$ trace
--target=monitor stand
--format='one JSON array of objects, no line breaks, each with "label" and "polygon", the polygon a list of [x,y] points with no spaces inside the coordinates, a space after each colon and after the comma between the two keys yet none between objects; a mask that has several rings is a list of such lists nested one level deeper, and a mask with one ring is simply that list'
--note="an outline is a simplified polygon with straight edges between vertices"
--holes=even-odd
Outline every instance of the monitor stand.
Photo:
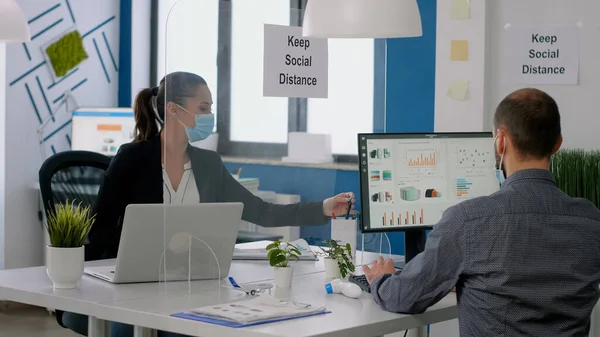
[{"label": "monitor stand", "polygon": [[394,263],[395,268],[402,270],[407,262],[411,260],[417,255],[423,251],[425,247],[426,237],[426,230],[409,230],[404,233],[405,239],[405,262],[398,261]]}]

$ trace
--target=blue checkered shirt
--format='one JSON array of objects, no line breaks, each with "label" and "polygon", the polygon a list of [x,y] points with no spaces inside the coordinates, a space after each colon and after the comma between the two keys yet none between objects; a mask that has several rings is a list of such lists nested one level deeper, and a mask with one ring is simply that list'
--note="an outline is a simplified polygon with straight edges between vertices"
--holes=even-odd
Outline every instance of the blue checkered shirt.
[{"label": "blue checkered shirt", "polygon": [[385,310],[400,313],[421,313],[444,297],[456,286],[457,290],[460,335],[466,337],[520,336],[554,337],[559,336],[588,336],[591,312],[600,295],[600,211],[587,200],[568,197],[555,186],[551,172],[531,169],[516,172],[505,181],[499,191],[489,196],[468,200],[448,209],[429,235],[424,251],[407,264],[402,272],[377,278],[371,285],[375,301]]}]

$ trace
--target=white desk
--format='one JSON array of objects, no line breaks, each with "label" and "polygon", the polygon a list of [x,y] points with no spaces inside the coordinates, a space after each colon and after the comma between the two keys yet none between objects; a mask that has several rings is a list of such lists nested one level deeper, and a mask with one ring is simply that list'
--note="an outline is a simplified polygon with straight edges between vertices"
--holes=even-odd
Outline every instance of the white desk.
[{"label": "white desk", "polygon": [[[0,271],[0,298],[23,303],[78,313],[90,316],[90,337],[106,336],[107,330],[106,320],[135,325],[136,337],[153,335],[151,329],[165,330],[184,334],[202,336],[265,336],[375,336],[419,327],[457,317],[455,295],[451,294],[424,314],[412,316],[387,313],[379,309],[368,293],[358,300],[349,299],[341,295],[326,295],[323,287],[324,269],[322,260],[313,262],[299,262],[295,264],[294,284],[289,293],[277,288],[277,296],[289,296],[299,301],[325,304],[332,314],[242,329],[235,329],[170,317],[173,313],[207,305],[228,302],[243,297],[243,293],[220,286],[227,282],[213,280],[191,282],[191,295],[187,282],[180,282],[115,285],[84,275],[79,288],[72,290],[54,290],[44,267]],[[273,279],[273,271],[266,261],[233,261],[230,274],[242,283],[265,281]],[[374,259],[377,254],[365,253],[365,264]],[[260,247],[263,243],[243,244],[239,247]],[[97,261],[89,264],[99,265],[107,262]]]}]

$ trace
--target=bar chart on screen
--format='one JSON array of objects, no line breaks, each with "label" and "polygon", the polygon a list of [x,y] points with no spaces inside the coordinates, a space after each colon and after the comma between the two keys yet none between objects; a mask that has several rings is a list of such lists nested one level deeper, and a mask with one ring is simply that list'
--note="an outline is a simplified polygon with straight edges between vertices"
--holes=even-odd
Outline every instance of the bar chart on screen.
[{"label": "bar chart on screen", "polygon": [[384,212],[382,217],[381,222],[384,227],[387,226],[415,225],[425,225],[425,213],[423,208],[417,210],[404,211],[394,212]]},{"label": "bar chart on screen", "polygon": [[421,167],[433,167],[437,166],[437,154],[436,156],[437,151],[433,147],[428,149],[411,149],[406,151],[407,163],[408,167],[414,168]]},{"label": "bar chart on screen", "polygon": [[457,178],[455,187],[456,193],[456,197],[459,198],[468,198],[470,189],[471,189],[472,183],[471,181],[465,178]]}]

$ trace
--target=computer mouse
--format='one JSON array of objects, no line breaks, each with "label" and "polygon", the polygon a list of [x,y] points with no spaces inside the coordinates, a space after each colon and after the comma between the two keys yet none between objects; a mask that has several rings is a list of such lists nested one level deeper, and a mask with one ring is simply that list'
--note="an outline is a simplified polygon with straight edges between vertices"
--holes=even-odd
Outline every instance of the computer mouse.
[{"label": "computer mouse", "polygon": [[348,283],[343,283],[341,288],[342,292],[343,295],[350,298],[359,298],[362,294],[363,292],[361,288],[357,285],[353,283],[350,283],[346,282]]}]

